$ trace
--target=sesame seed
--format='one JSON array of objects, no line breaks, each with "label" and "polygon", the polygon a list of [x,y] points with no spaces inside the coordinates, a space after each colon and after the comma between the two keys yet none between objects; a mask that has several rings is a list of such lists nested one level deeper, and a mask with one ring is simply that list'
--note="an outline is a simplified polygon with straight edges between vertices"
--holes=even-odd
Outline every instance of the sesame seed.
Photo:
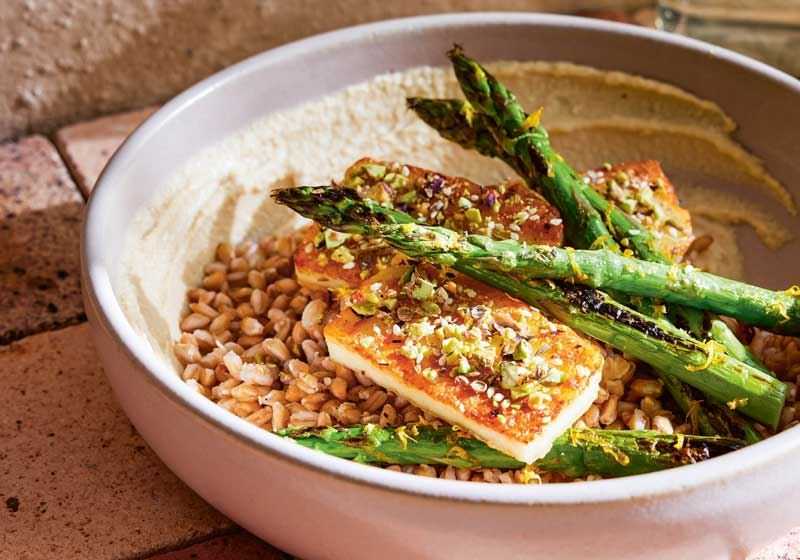
[{"label": "sesame seed", "polygon": [[470,382],[470,387],[476,392],[480,393],[486,391],[488,386],[485,382],[478,380],[476,380],[471,383]]},{"label": "sesame seed", "polygon": [[563,220],[559,218],[553,218],[555,219],[551,219],[549,223],[554,226],[557,226],[562,224]]},{"label": "sesame seed", "polygon": [[348,270],[355,268],[355,262],[351,261],[352,262],[345,263],[342,268]]},{"label": "sesame seed", "polygon": [[382,287],[382,283],[378,282],[371,284],[370,288],[372,292],[377,292]]}]

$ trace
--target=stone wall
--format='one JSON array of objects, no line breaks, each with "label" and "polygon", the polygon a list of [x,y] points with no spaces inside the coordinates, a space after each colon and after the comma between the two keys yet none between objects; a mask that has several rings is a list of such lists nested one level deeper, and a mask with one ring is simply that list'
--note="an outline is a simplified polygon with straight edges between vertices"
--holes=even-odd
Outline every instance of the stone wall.
[{"label": "stone wall", "polygon": [[0,140],[32,132],[48,132],[66,123],[163,101],[200,79],[247,56],[295,39],[337,28],[377,20],[421,14],[481,10],[571,12],[584,9],[634,8],[650,3],[644,0],[185,0],[1,0],[0,11]]}]

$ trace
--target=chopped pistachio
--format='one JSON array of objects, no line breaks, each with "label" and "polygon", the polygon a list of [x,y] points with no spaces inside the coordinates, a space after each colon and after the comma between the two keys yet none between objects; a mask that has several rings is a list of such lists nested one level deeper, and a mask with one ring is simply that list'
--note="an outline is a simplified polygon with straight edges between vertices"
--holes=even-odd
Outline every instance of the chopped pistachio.
[{"label": "chopped pistachio", "polygon": [[354,312],[362,316],[369,316],[374,315],[377,311],[377,307],[375,304],[365,301],[359,301],[349,305]]},{"label": "chopped pistachio", "polygon": [[397,173],[389,173],[384,177],[384,181],[396,189],[400,189],[404,187],[409,183],[407,177]]},{"label": "chopped pistachio", "polygon": [[533,352],[530,343],[526,339],[522,339],[517,346],[514,351],[513,356],[515,360],[524,361],[528,360],[531,357]]},{"label": "chopped pistachio", "polygon": [[633,213],[637,206],[637,201],[634,199],[628,198],[619,201],[619,205],[625,212],[629,213]]},{"label": "chopped pistachio", "polygon": [[365,336],[360,339],[360,343],[362,347],[367,348],[373,345],[375,341],[375,338],[371,336]]},{"label": "chopped pistachio", "polygon": [[482,219],[481,213],[478,209],[473,207],[466,210],[465,215],[468,222],[473,223],[481,223]]},{"label": "chopped pistachio", "polygon": [[454,337],[450,337],[443,340],[442,345],[442,351],[448,354],[455,352],[461,349],[462,347],[460,340]]},{"label": "chopped pistachio", "polygon": [[416,338],[421,338],[430,335],[434,333],[434,326],[426,321],[422,322],[416,322],[410,325],[409,330],[411,335]]},{"label": "chopped pistachio", "polygon": [[523,378],[531,372],[524,367],[512,362],[502,362],[500,365],[501,383],[501,387],[505,389],[512,389],[518,386]]},{"label": "chopped pistachio", "polygon": [[363,165],[362,168],[369,176],[377,180],[382,179],[386,174],[387,170],[385,166],[377,164],[369,163]]},{"label": "chopped pistachio", "polygon": [[364,179],[356,175],[357,176],[352,176],[346,179],[344,183],[344,187],[356,188],[361,186],[365,184]]},{"label": "chopped pistachio", "polygon": [[472,369],[466,356],[462,355],[459,360],[456,370],[458,374],[464,374],[469,373]]},{"label": "chopped pistachio", "polygon": [[422,278],[418,278],[412,291],[411,295],[415,300],[423,301],[431,298],[434,292],[436,286],[431,282]]},{"label": "chopped pistachio", "polygon": [[418,195],[417,190],[412,189],[398,196],[395,200],[399,203],[404,203],[409,204],[413,202],[417,199]]},{"label": "chopped pistachio", "polygon": [[540,380],[546,383],[560,383],[564,380],[565,373],[561,370],[552,366],[547,372]]},{"label": "chopped pistachio", "polygon": [[353,262],[355,258],[352,252],[345,246],[341,245],[334,250],[330,257],[334,262],[343,263],[348,263]]},{"label": "chopped pistachio", "polygon": [[439,305],[435,303],[430,301],[425,301],[421,306],[424,311],[429,314],[433,315],[437,315],[441,313],[441,309]]},{"label": "chopped pistachio", "polygon": [[340,246],[348,240],[351,236],[351,234],[339,232],[335,230],[330,229],[326,229],[324,232],[324,237],[325,245],[327,249],[334,249]]}]

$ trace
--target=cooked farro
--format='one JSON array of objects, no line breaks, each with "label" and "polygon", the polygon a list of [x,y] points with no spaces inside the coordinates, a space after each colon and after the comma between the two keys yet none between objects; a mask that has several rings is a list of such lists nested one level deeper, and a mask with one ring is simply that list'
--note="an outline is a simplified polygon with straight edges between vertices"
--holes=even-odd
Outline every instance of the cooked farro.
[{"label": "cooked farro", "polygon": [[[384,426],[397,426],[423,420],[434,424],[440,421],[402,398],[375,385],[367,376],[336,363],[328,356],[322,328],[336,313],[337,303],[327,291],[312,292],[297,283],[291,258],[298,236],[283,237],[265,236],[257,242],[246,241],[234,246],[222,242],[217,247],[214,260],[205,266],[201,287],[188,290],[188,309],[180,324],[182,335],[174,344],[174,354],[183,367],[181,377],[189,387],[251,423],[269,431],[293,427],[317,427],[374,423]],[[648,374],[647,369],[608,349],[598,398],[574,426],[613,429],[652,429],[665,433],[692,433],[692,427],[663,392],[663,383]],[[742,327],[730,322],[749,349],[786,383],[790,393],[781,418],[782,430],[800,421],[800,406],[794,405],[800,376],[800,340]],[[392,466],[389,470],[445,479],[494,483],[563,482],[574,480],[557,473],[536,473],[531,470],[467,469],[432,465]],[[595,480],[598,476],[590,476],[580,480]]]}]

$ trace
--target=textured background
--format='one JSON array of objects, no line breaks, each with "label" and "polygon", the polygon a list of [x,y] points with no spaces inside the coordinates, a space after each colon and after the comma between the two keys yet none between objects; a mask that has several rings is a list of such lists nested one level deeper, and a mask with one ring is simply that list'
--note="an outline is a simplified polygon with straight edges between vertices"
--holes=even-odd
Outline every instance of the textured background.
[{"label": "textured background", "polygon": [[633,8],[651,3],[647,0],[404,0],[397,2],[379,0],[41,0],[1,0],[0,11],[0,141],[32,132],[48,133],[62,125],[87,118],[160,102],[213,72],[260,51],[295,39],[346,26],[384,19],[421,14],[483,10],[569,12],[582,9]]},{"label": "textured background", "polygon": [[[250,0],[0,0],[0,140],[34,131],[47,133],[0,144],[0,376],[5,390],[0,391],[0,560],[53,558],[83,560],[290,560],[290,556],[248,535],[201,500],[160,462],[132,428],[112,397],[95,354],[78,289],[79,275],[78,241],[83,204],[103,166],[122,141],[155,107],[121,114],[117,111],[162,101],[219,68],[279,43],[345,25],[414,14],[485,9],[564,11],[591,10],[594,16],[631,21],[647,20],[646,0],[403,0],[393,3],[376,1]],[[800,558],[800,530],[795,531],[749,560],[792,560]],[[117,113],[85,123],[86,117]]]}]

